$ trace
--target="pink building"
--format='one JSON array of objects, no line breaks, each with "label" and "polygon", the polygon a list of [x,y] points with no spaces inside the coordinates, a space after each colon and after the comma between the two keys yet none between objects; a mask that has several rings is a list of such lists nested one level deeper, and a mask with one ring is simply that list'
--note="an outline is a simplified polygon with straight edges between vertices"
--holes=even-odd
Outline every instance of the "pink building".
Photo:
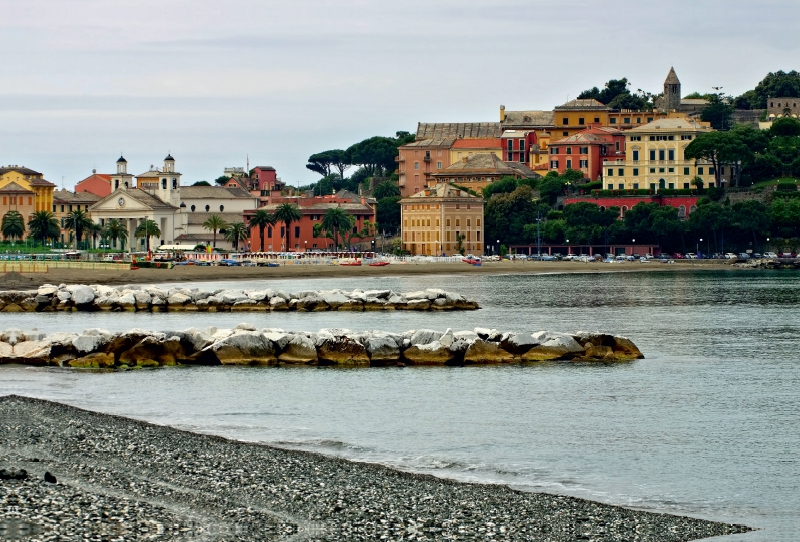
[{"label": "pink building", "polygon": [[581,170],[590,181],[602,180],[604,163],[610,161],[625,160],[625,137],[622,131],[613,128],[603,127],[593,124],[589,128],[562,139],[550,142],[549,147],[550,169],[562,173],[568,169]]},{"label": "pink building", "polygon": [[88,192],[96,195],[102,198],[110,195],[112,190],[111,185],[111,174],[100,174],[93,170],[92,175],[76,184],[75,192]]}]

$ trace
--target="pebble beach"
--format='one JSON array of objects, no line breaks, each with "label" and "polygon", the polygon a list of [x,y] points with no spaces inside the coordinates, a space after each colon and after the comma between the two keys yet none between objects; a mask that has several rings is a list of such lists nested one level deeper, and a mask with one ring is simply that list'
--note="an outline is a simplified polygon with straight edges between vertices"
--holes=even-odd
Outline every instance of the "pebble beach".
[{"label": "pebble beach", "polygon": [[397,471],[381,466],[192,433],[125,418],[87,411],[57,403],[15,396],[0,397],[0,423],[4,437],[0,442],[0,534],[12,540],[393,540],[684,541],[749,531],[743,526],[622,508],[570,497],[516,491],[505,486],[469,484]]}]

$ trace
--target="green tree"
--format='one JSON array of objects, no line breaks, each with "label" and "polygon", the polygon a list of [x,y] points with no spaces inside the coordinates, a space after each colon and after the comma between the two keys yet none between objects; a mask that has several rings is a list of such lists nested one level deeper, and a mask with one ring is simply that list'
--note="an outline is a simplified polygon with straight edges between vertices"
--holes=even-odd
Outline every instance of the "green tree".
[{"label": "green tree", "polygon": [[382,230],[393,233],[397,232],[400,226],[401,216],[401,207],[399,201],[402,199],[398,196],[379,199],[376,208],[376,218]]},{"label": "green tree", "polygon": [[91,228],[93,222],[87,213],[78,208],[69,213],[64,219],[64,226],[70,231],[74,233],[77,245],[81,243],[85,231]]},{"label": "green tree", "polygon": [[383,181],[376,186],[373,192],[373,197],[377,200],[393,197],[400,196],[400,191],[399,186],[395,183],[391,181]]},{"label": "green tree", "polygon": [[536,206],[533,190],[527,186],[520,186],[511,193],[497,195],[485,203],[485,209],[484,216],[486,239],[499,240],[506,245],[521,243],[524,239],[524,225],[536,222]]},{"label": "green tree", "polygon": [[345,212],[345,210],[339,207],[334,207],[332,208],[328,208],[323,216],[321,223],[322,229],[331,233],[335,248],[339,246],[339,231],[349,231],[353,226],[353,217]]},{"label": "green tree", "polygon": [[493,194],[506,193],[512,193],[519,185],[518,180],[511,176],[505,176],[483,188],[482,192],[483,198],[487,200],[490,199]]},{"label": "green tree", "polygon": [[782,71],[768,73],[766,77],[756,85],[755,89],[745,92],[734,100],[734,106],[738,109],[763,109],[767,108],[768,98],[791,97],[795,97],[800,96],[800,73],[793,70],[787,73]]},{"label": "green tree", "polygon": [[285,231],[286,243],[285,250],[286,252],[290,251],[291,244],[290,243],[290,226],[292,222],[301,220],[302,216],[301,212],[298,206],[290,203],[282,203],[275,209],[274,216],[277,222],[283,222],[285,226]]},{"label": "green tree", "polygon": [[44,246],[48,239],[57,240],[60,233],[60,228],[58,220],[52,212],[48,211],[35,211],[28,223],[28,227],[34,239],[39,239]]},{"label": "green tree", "polygon": [[396,165],[395,158],[397,154],[398,143],[396,139],[386,137],[376,136],[362,141],[351,146],[346,151],[352,163],[359,165],[365,169],[370,176],[380,176],[386,173],[390,173],[396,169]]},{"label": "green tree", "polygon": [[155,221],[148,219],[143,219],[138,225],[134,232],[134,237],[138,239],[144,238],[146,242],[146,251],[150,253],[150,237],[161,237],[162,233],[158,225]]},{"label": "green tree", "polygon": [[733,106],[723,101],[717,96],[712,96],[710,103],[703,108],[700,115],[702,121],[710,123],[715,130],[725,130],[732,128],[732,122],[731,118],[734,110]]},{"label": "green tree", "polygon": [[235,222],[230,224],[225,233],[225,239],[231,242],[234,249],[238,250],[240,241],[246,241],[249,237],[249,227],[242,222]]},{"label": "green tree", "polygon": [[212,185],[208,182],[204,180],[200,180],[202,181],[198,181],[192,184],[192,186],[210,186]]},{"label": "green tree", "polygon": [[264,240],[265,238],[264,233],[267,226],[273,226],[278,222],[274,216],[263,209],[258,209],[249,220],[249,228],[258,228],[259,232],[260,246],[260,252],[264,252]]},{"label": "green tree", "polygon": [[560,176],[554,171],[550,171],[538,182],[538,188],[541,198],[546,201],[551,205],[555,204],[557,198],[561,195],[563,195],[567,180]]},{"label": "green tree", "polygon": [[732,204],[732,219],[735,226],[752,235],[753,243],[754,248],[758,249],[759,242],[758,241],[760,236],[769,231],[771,223],[767,207],[759,201],[755,200],[742,201]]},{"label": "green tree", "polygon": [[3,216],[0,228],[5,239],[20,239],[23,237],[25,230],[25,224],[23,216],[17,210],[10,210]]},{"label": "green tree", "polygon": [[216,249],[216,243],[217,235],[218,231],[227,228],[227,224],[225,220],[219,216],[214,214],[204,221],[202,225],[205,230],[212,232],[213,238],[212,247]]},{"label": "green tree", "polygon": [[92,239],[92,248],[95,249],[97,248],[97,239],[101,234],[103,229],[101,225],[93,222],[89,228],[87,228],[86,232]]},{"label": "green tree", "polygon": [[617,80],[611,79],[605,84],[603,90],[596,87],[583,91],[578,95],[578,99],[594,99],[606,105],[610,104],[613,100],[622,95],[630,95],[628,78],[624,78]]},{"label": "green tree", "polygon": [[735,132],[722,132],[714,131],[698,135],[685,149],[684,155],[687,160],[701,160],[710,162],[714,168],[716,186],[720,186],[721,173],[720,166],[727,164],[737,169],[741,163],[750,159],[752,155],[750,149],[746,146]]},{"label": "green tree", "polygon": [[112,219],[105,223],[103,231],[103,237],[111,240],[113,245],[115,246],[118,239],[120,242],[120,249],[124,252],[126,243],[128,236],[128,231],[124,224],[119,219]]},{"label": "green tree", "polygon": [[217,185],[224,186],[231,178],[231,177],[223,175],[215,179],[214,182]]}]

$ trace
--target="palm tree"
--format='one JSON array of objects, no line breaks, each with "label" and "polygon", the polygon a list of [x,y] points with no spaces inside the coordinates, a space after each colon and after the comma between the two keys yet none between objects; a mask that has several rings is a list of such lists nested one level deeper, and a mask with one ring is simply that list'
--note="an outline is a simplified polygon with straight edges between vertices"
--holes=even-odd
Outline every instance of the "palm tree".
[{"label": "palm tree", "polygon": [[23,237],[25,230],[25,225],[23,216],[17,210],[10,210],[3,216],[0,228],[5,239],[20,239]]},{"label": "palm tree", "polygon": [[202,224],[203,228],[213,233],[213,241],[212,246],[216,249],[216,240],[217,232],[222,229],[227,227],[227,223],[220,216],[213,214]]},{"label": "palm tree", "polygon": [[249,237],[249,228],[242,222],[237,222],[230,224],[225,234],[225,239],[231,241],[234,249],[238,249],[239,242],[247,240]]},{"label": "palm tree", "polygon": [[378,184],[373,191],[373,197],[378,200],[388,197],[393,197],[401,195],[399,187],[393,182],[388,180]]},{"label": "palm tree", "polygon": [[150,252],[150,237],[161,237],[161,233],[160,229],[155,221],[148,219],[144,219],[137,227],[133,235],[137,238],[146,238],[146,248],[147,252]]},{"label": "palm tree", "polygon": [[89,228],[87,229],[87,233],[91,236],[92,240],[92,248],[95,249],[97,248],[97,239],[101,234],[103,229],[101,225],[97,223],[93,222]]},{"label": "palm tree", "polygon": [[322,229],[333,233],[334,246],[335,248],[339,246],[338,240],[340,231],[344,230],[346,231],[352,228],[352,217],[345,212],[341,207],[333,207],[326,210],[321,223]]},{"label": "palm tree", "polygon": [[302,215],[298,206],[290,203],[285,203],[278,206],[274,214],[276,222],[283,222],[285,225],[286,233],[286,251],[288,252],[290,248],[290,226],[292,222],[301,220]]},{"label": "palm tree", "polygon": [[112,219],[108,221],[103,229],[103,236],[112,241],[112,245],[115,245],[117,240],[120,240],[121,246],[121,250],[124,250],[128,235],[128,231],[124,224],[117,219]]},{"label": "palm tree", "polygon": [[69,230],[74,232],[76,241],[76,248],[78,248],[83,236],[84,231],[91,229],[92,221],[88,214],[79,208],[78,208],[68,214],[64,219],[65,225]]},{"label": "palm tree", "polygon": [[43,246],[46,244],[47,239],[57,240],[60,233],[60,228],[59,223],[52,212],[43,210],[35,212],[28,223],[28,227],[33,237],[41,240]]},{"label": "palm tree", "polygon": [[257,227],[259,228],[260,240],[260,251],[264,253],[264,231],[267,226],[274,226],[277,221],[275,217],[263,209],[258,209],[248,223],[250,228]]}]

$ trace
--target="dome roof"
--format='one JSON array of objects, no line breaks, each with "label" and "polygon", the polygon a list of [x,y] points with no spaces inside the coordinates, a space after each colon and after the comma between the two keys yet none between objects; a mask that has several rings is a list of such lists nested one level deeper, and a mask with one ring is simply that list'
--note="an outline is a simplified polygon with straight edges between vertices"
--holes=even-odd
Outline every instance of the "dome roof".
[{"label": "dome roof", "polygon": [[117,163],[127,163],[127,161],[123,156],[119,156],[121,157],[117,160]]},{"label": "dome roof", "polygon": [[169,155],[163,160],[166,161],[175,161],[171,154],[167,154]]}]

